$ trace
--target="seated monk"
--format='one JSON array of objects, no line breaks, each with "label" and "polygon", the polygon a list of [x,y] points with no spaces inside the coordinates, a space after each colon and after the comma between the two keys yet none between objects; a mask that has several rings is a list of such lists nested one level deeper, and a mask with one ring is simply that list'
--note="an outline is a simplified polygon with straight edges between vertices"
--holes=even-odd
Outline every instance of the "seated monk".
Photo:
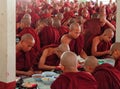
[{"label": "seated monk", "polygon": [[74,52],[78,55],[79,55],[83,58],[86,58],[87,56],[83,49],[84,44],[84,40],[82,34],[80,34],[81,32],[81,28],[79,24],[77,23],[72,23],[70,26],[69,32],[67,34],[63,35],[61,39],[61,43],[64,43],[69,45],[70,46],[70,50]]},{"label": "seated monk", "polygon": [[50,45],[46,47],[45,46],[41,56],[39,60],[39,64],[38,65],[39,69],[44,70],[52,70],[57,68],[58,65],[59,67],[60,59],[60,55],[64,52],[69,50],[69,46],[65,44],[60,44],[59,46],[57,45],[52,45],[54,46]]},{"label": "seated monk", "polygon": [[120,72],[120,42],[115,42],[117,43],[112,44],[111,49],[110,47],[112,57],[114,58],[115,62],[115,68],[119,70]]},{"label": "seated monk", "polygon": [[[31,60],[30,59],[30,55],[26,55],[27,52],[30,51],[33,46],[34,46],[35,42],[35,41],[32,35],[30,34],[24,34],[21,38],[21,39],[17,45],[16,46],[16,75],[23,75],[30,76],[34,73],[32,69]],[[25,57],[28,56],[29,56],[29,57]]]},{"label": "seated monk", "polygon": [[95,36],[92,41],[91,53],[92,55],[97,57],[98,58],[104,58],[109,57],[110,53],[110,49],[111,43],[110,42],[114,35],[114,31],[113,33],[112,29],[108,28],[110,29],[107,29],[103,32],[104,33],[98,36]]},{"label": "seated monk", "polygon": [[62,74],[52,83],[51,88],[52,89],[97,89],[97,85],[96,81],[93,76],[89,73],[84,71],[79,72],[77,68],[77,61],[78,63],[77,59],[77,55],[75,53],[68,51],[67,51],[62,54],[60,62],[63,70],[63,74]]},{"label": "seated monk", "polygon": [[98,65],[98,60],[93,56],[89,56],[86,60],[84,64],[84,67],[87,72],[91,72],[97,81],[98,85],[98,89],[119,89],[120,87],[120,72],[110,64],[105,63],[100,65]]}]

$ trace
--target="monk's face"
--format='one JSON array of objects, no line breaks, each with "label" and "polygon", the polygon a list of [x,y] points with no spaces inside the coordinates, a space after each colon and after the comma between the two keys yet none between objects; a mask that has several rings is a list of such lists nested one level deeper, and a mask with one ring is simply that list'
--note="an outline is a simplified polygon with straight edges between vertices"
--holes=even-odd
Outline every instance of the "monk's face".
[{"label": "monk's face", "polygon": [[74,39],[78,38],[81,32],[81,29],[80,28],[76,28],[76,29],[70,31],[70,33],[73,39]]},{"label": "monk's face", "polygon": [[33,46],[34,46],[35,42],[36,41],[30,40],[26,40],[28,41],[22,41],[21,43],[22,49],[25,53],[26,52],[30,51]]},{"label": "monk's face", "polygon": [[120,56],[120,51],[116,49],[117,50],[115,50],[112,52],[112,56],[114,59],[118,59]]},{"label": "monk's face", "polygon": [[110,42],[114,35],[114,33],[107,35],[104,36],[104,41],[109,42]]}]

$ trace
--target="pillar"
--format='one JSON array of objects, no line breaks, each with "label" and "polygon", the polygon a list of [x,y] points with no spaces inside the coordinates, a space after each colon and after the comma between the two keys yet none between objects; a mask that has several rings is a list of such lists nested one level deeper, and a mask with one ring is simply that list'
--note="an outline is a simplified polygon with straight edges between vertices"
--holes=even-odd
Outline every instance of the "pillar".
[{"label": "pillar", "polygon": [[14,89],[15,85],[15,67],[16,69],[15,64],[15,53],[16,55],[15,48],[16,48],[15,45],[15,15],[16,5],[16,1],[14,0],[0,0],[0,89]]}]

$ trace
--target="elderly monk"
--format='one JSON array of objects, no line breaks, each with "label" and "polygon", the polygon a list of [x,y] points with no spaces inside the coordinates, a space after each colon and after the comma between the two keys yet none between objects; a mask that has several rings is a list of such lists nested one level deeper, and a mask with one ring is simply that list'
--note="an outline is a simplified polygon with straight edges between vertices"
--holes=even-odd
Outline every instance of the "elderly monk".
[{"label": "elderly monk", "polygon": [[85,62],[84,67],[86,71],[91,72],[97,81],[98,85],[98,89],[119,89],[120,87],[120,72],[115,68],[111,65],[106,63],[99,65],[98,66],[98,62],[97,59],[93,56],[88,56],[88,57]]},{"label": "elderly monk", "polygon": [[72,23],[70,26],[70,28],[68,34],[63,35],[61,39],[61,43],[64,43],[69,45],[70,46],[70,50],[74,52],[78,55],[79,55],[83,58],[86,58],[87,56],[83,49],[84,44],[84,40],[82,34],[80,34],[81,32],[81,28],[78,23]]},{"label": "elderly monk", "polygon": [[110,42],[114,35],[114,34],[113,30],[109,28],[110,29],[107,29],[103,32],[104,33],[98,36],[95,36],[92,41],[92,43],[91,54],[99,58],[105,58],[109,56],[110,54],[110,49],[111,43]]},{"label": "elderly monk", "polygon": [[24,34],[21,38],[21,39],[17,45],[16,46],[16,75],[22,75],[31,76],[33,73],[31,62],[30,58],[29,59],[30,56],[30,54],[29,57],[26,57],[27,56],[29,55],[27,55],[26,54],[27,52],[31,50],[31,49],[34,45],[35,44],[35,40],[31,34]]},{"label": "elderly monk", "polygon": [[63,53],[61,57],[61,65],[63,70],[63,74],[62,74],[55,80],[51,86],[51,89],[97,89],[97,85],[96,81],[93,76],[89,73],[84,71],[83,72],[79,72],[77,69],[77,61],[78,63],[77,59],[77,55],[75,53],[68,51],[67,51]]},{"label": "elderly monk", "polygon": [[116,43],[112,44],[111,49],[110,47],[112,57],[114,58],[115,62],[115,68],[119,70],[120,72],[120,42],[114,42]]},{"label": "elderly monk", "polygon": [[44,48],[44,49],[40,58],[39,63],[38,65],[39,69],[46,70],[51,70],[56,69],[59,65],[60,61],[60,57],[63,52],[68,51],[69,51],[69,46],[65,44],[60,44],[59,46],[57,45],[55,46],[54,44],[54,47],[51,45],[48,46]]}]

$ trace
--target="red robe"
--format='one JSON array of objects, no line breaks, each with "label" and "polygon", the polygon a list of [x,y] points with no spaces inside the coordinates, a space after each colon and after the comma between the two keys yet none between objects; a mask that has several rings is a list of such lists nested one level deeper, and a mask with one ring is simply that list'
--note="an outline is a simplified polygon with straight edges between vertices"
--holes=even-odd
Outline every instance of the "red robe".
[{"label": "red robe", "polygon": [[119,70],[120,72],[120,58],[116,60],[115,64],[115,68]]},{"label": "red robe", "polygon": [[69,11],[69,12],[64,13],[64,18],[62,20],[61,24],[63,24],[68,20],[73,17],[74,17],[74,12],[73,11]]},{"label": "red robe", "polygon": [[70,45],[69,43],[70,49],[71,51],[77,53],[75,54],[79,55],[84,46],[84,39],[82,34],[76,39],[71,40]]},{"label": "red robe", "polygon": [[[59,57],[55,54],[53,54],[49,56],[46,58],[45,64],[51,66],[58,66],[60,62],[60,58],[57,58]],[[37,59],[39,60],[37,60],[38,62],[35,64],[38,65],[38,63],[41,56],[43,52],[46,48],[51,48],[52,47],[53,48],[58,47],[58,44],[49,44],[51,45],[44,46],[41,50]],[[42,69],[43,71],[45,70],[43,69]]]},{"label": "red robe", "polygon": [[31,67],[31,65],[30,56],[27,56],[25,52],[21,51],[21,52],[16,53],[16,70],[24,71],[28,71]]},{"label": "red robe", "polygon": [[93,76],[94,76],[98,83],[98,89],[120,89],[120,72],[117,70],[111,65],[106,63],[107,64],[103,64],[97,67],[96,68],[94,72],[93,71]]},{"label": "red robe", "polygon": [[51,89],[97,89],[97,85],[96,81],[93,76],[85,72],[66,72],[68,73],[64,73],[59,76],[53,83],[51,86]]},{"label": "red robe", "polygon": [[58,29],[60,36],[61,37],[66,33],[68,33],[69,29],[68,27],[62,26]]},{"label": "red robe", "polygon": [[42,31],[39,33],[39,37],[41,42],[41,47],[52,44],[58,44],[59,42],[60,36],[58,30],[51,26],[47,26],[45,27],[44,27]]},{"label": "red robe", "polygon": [[20,32],[19,36],[21,37],[23,35],[27,33],[29,33],[33,36],[35,40],[35,44],[32,49],[28,52],[25,54],[27,55],[26,58],[28,57],[29,58],[30,56],[30,60],[34,65],[34,62],[36,59],[39,53],[40,49],[40,40],[37,34],[33,28],[29,27],[26,28],[22,30],[24,31]]}]

